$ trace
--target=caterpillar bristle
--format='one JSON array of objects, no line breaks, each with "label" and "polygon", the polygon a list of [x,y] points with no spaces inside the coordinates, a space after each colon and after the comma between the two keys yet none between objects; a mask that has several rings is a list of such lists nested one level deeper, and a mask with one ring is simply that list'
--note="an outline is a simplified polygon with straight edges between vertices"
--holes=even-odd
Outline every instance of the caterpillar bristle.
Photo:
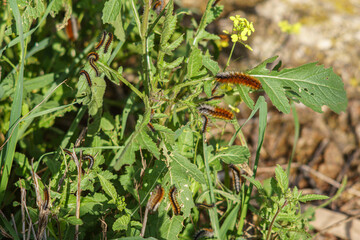
[{"label": "caterpillar bristle", "polygon": [[201,229],[194,235],[194,240],[198,240],[202,238],[207,237],[209,238],[214,236],[214,234],[213,229],[205,228]]},{"label": "caterpillar bristle", "polygon": [[228,110],[222,108],[204,104],[202,106],[201,104],[198,108],[199,113],[217,118],[228,120],[234,119],[232,118],[234,117],[233,113]]},{"label": "caterpillar bristle", "polygon": [[110,31],[108,34],[108,36],[109,36],[107,41],[105,45],[104,52],[104,53],[108,53],[107,52],[111,43],[113,39],[113,35]]},{"label": "caterpillar bristle", "polygon": [[89,168],[89,170],[92,169],[92,168],[94,164],[94,158],[90,155],[83,155],[82,158],[84,160],[88,160],[89,162],[88,170]]},{"label": "caterpillar bristle", "polygon": [[239,168],[232,164],[230,164],[229,167],[232,171],[233,177],[233,187],[238,195],[239,191],[240,193],[241,183],[241,172]]},{"label": "caterpillar bristle", "polygon": [[176,215],[180,215],[181,211],[181,208],[178,203],[176,197],[177,192],[177,188],[174,186],[172,186],[169,191],[169,199],[175,216]]},{"label": "caterpillar bristle", "polygon": [[146,208],[147,208],[153,212],[155,212],[158,208],[163,199],[165,191],[164,191],[163,187],[160,184],[156,186],[153,192],[151,192],[151,195],[148,201]]},{"label": "caterpillar bristle", "polygon": [[260,81],[254,77],[251,76],[243,73],[235,72],[223,72],[219,73],[215,76],[216,80],[217,81],[221,83],[228,83],[244,85],[256,90],[260,89],[262,86]]}]

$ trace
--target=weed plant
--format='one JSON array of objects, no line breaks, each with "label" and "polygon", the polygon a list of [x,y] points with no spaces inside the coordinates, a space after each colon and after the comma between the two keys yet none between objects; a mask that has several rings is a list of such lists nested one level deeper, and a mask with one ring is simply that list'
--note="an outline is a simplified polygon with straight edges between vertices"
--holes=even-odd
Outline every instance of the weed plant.
[{"label": "weed plant", "polygon": [[[267,122],[267,108],[271,103],[283,114],[293,113],[296,125],[295,144],[300,130],[294,103],[300,103],[320,113],[325,105],[336,113],[346,110],[347,101],[342,80],[331,69],[312,63],[289,69],[281,69],[281,61],[271,69],[266,68],[277,60],[276,56],[267,59],[247,71],[227,72],[235,47],[242,47],[245,52],[253,49],[245,42],[255,30],[252,23],[239,16],[232,16],[233,31],[221,37],[207,31],[207,26],[218,18],[224,7],[209,0],[201,19],[194,18],[191,10],[177,7],[173,0],[167,2],[146,0],[70,1],[23,1],[7,0],[2,4],[0,32],[0,52],[1,68],[0,97],[1,139],[0,228],[2,236],[17,239],[115,239],[123,237],[127,239],[187,239],[213,237],[219,239],[263,238],[268,239],[310,239],[309,228],[310,212],[302,213],[300,203],[328,198],[320,195],[304,195],[295,187],[289,189],[289,172],[293,155],[289,159],[287,172],[277,165],[274,177],[261,184],[256,178]],[[258,139],[255,156],[251,156],[242,128],[252,119],[258,119]],[[232,47],[225,67],[221,70],[215,58],[224,42]],[[235,114],[239,104],[245,104],[252,112],[241,126]],[[225,75],[225,83],[215,88],[221,74]],[[209,129],[217,127],[222,130],[220,134],[212,135]],[[235,130],[230,133],[225,130],[225,125],[231,125]],[[183,19],[190,20],[190,24],[184,26]],[[236,138],[241,145],[234,145]]]}]

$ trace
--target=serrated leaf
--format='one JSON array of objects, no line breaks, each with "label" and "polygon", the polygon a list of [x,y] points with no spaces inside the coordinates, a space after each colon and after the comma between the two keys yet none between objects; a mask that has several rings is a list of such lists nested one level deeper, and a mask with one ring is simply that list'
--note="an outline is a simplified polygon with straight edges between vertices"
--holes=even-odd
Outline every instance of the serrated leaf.
[{"label": "serrated leaf", "polygon": [[165,17],[165,19],[163,29],[161,36],[160,43],[161,49],[163,49],[165,48],[167,43],[170,39],[174,32],[176,27],[176,23],[177,21],[175,16],[173,16],[173,11],[174,7],[173,0],[171,0],[168,4],[167,3],[168,7]]},{"label": "serrated leaf", "polygon": [[112,228],[115,231],[125,230],[127,229],[130,222],[130,216],[128,215],[124,215],[122,216],[115,221]]},{"label": "serrated leaf", "polygon": [[333,72],[332,68],[325,68],[321,65],[316,65],[316,63],[309,63],[293,69],[284,69],[280,71],[270,71],[266,69],[266,64],[274,61],[278,57],[274,57],[265,61],[250,71],[248,73],[260,80],[265,91],[268,95],[270,99],[280,112],[290,113],[290,107],[289,102],[286,96],[286,92],[291,92],[294,98],[301,102],[312,109],[317,112],[322,112],[321,107],[327,105],[332,110],[337,113],[339,113],[346,110],[347,104],[347,100],[346,93],[344,89],[344,85],[340,77]]},{"label": "serrated leaf", "polygon": [[182,229],[183,226],[182,225],[183,217],[181,216],[174,216],[171,218],[165,218],[165,220],[163,224],[161,226],[159,230],[162,239],[172,240],[176,240],[178,239],[178,235]]},{"label": "serrated leaf", "polygon": [[210,160],[210,162],[214,161],[215,159],[219,158],[223,161],[228,164],[241,164],[247,162],[250,156],[250,153],[248,148],[244,146],[233,145],[235,146],[230,146],[227,148],[223,150],[216,155],[215,155],[213,159]]},{"label": "serrated leaf", "polygon": [[287,191],[289,182],[288,177],[286,173],[281,167],[282,166],[278,165],[277,166],[275,170],[275,174],[277,181],[279,185],[282,190],[283,194],[284,193]]},{"label": "serrated leaf", "polygon": [[123,28],[122,18],[121,14],[121,10],[123,2],[122,0],[108,0],[104,5],[102,17],[103,24],[108,23],[114,26],[115,31],[114,33],[116,37],[122,41],[125,41],[125,32]]},{"label": "serrated leaf", "polygon": [[309,195],[304,195],[299,198],[299,201],[304,202],[304,203],[309,201],[320,200],[325,200],[329,198],[330,197],[322,195],[314,194],[307,194]]},{"label": "serrated leaf", "polygon": [[192,78],[196,76],[198,76],[200,68],[202,67],[202,54],[200,49],[195,48],[191,53],[190,55],[188,64],[187,69],[187,76],[188,78]]},{"label": "serrated leaf", "polygon": [[252,177],[246,176],[242,176],[245,178],[258,189],[259,192],[264,193],[265,191],[265,190],[261,184],[260,181],[257,180]]},{"label": "serrated leaf", "polygon": [[163,63],[161,67],[165,69],[173,69],[180,65],[183,61],[184,59],[183,55],[182,57],[178,58],[172,62],[169,63],[165,62]]},{"label": "serrated leaf", "polygon": [[182,34],[182,35],[170,44],[166,44],[166,45],[162,51],[164,51],[166,54],[171,55],[171,52],[177,48],[178,48],[180,44],[181,44],[184,39],[184,34]]},{"label": "serrated leaf", "polygon": [[103,175],[97,174],[98,179],[99,177],[100,183],[101,185],[106,194],[108,194],[114,201],[114,203],[117,199],[118,195],[115,188],[112,183],[102,176]]},{"label": "serrated leaf", "polygon": [[181,189],[181,195],[180,192],[178,196],[179,201],[179,205],[181,201],[182,208],[181,210],[183,215],[186,216],[190,216],[188,215],[192,212],[191,211],[195,206],[193,199],[193,194],[191,190],[190,189],[191,183],[187,180],[183,180],[178,182],[179,189]]},{"label": "serrated leaf", "polygon": [[171,158],[173,160],[172,165],[173,169],[173,172],[177,172],[178,175],[188,175],[190,176],[200,183],[205,184],[205,179],[203,173],[192,163],[185,157],[180,154],[179,152],[175,151],[174,151]]},{"label": "serrated leaf", "polygon": [[205,56],[207,55],[203,56],[202,62],[205,68],[206,68],[211,71],[213,75],[216,75],[220,70],[220,69],[217,62],[211,59],[210,56]]},{"label": "serrated leaf", "polygon": [[149,150],[158,160],[160,157],[160,153],[158,149],[156,144],[145,131],[145,129],[142,131],[141,131],[137,138],[137,140],[140,146],[143,148]]}]

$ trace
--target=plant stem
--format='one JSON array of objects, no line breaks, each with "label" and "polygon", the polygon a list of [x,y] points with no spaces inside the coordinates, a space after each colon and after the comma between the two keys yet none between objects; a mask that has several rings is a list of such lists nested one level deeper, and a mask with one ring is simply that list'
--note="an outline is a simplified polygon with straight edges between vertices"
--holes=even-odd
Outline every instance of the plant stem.
[{"label": "plant stem", "polygon": [[[204,161],[207,178],[208,182],[208,186],[210,191],[210,204],[216,203],[215,202],[215,197],[210,174],[210,170],[207,157],[208,156],[206,144],[204,140],[203,141],[203,147]],[[218,219],[216,205],[215,207],[209,210],[209,214],[213,229],[214,229],[214,234],[217,239],[220,239],[220,232],[219,221]],[[203,133],[203,139],[205,139],[205,133]],[[203,190],[206,191],[206,189]]]},{"label": "plant stem", "polygon": [[98,60],[97,64],[104,69],[114,75],[120,80],[127,86],[143,100],[144,100],[144,96],[140,91],[124,78],[121,74],[109,67],[105,64],[99,61]]},{"label": "plant stem", "polygon": [[142,48],[143,60],[144,77],[143,75],[144,82],[145,92],[149,97],[150,89],[150,72],[149,74],[150,68],[150,61],[148,51],[148,38],[147,34],[149,17],[150,5],[150,4],[149,0],[144,0],[144,12],[141,27]]},{"label": "plant stem", "polygon": [[282,207],[278,208],[278,209],[271,222],[269,227],[267,235],[266,240],[269,240],[271,236],[271,231],[276,218],[282,209],[286,206],[287,202],[287,200],[285,200],[284,205],[283,203]]},{"label": "plant stem", "polygon": [[236,42],[234,42],[232,48],[227,62],[223,70],[224,72],[230,64],[230,61],[234,51],[236,44]]},{"label": "plant stem", "polygon": [[300,125],[298,116],[297,111],[295,105],[293,101],[291,101],[291,107],[293,115],[294,121],[294,129],[295,133],[294,134],[294,140],[293,147],[290,159],[289,160],[287,168],[287,174],[288,178],[289,178],[292,161],[295,154],[295,153],[297,142],[299,138]]}]

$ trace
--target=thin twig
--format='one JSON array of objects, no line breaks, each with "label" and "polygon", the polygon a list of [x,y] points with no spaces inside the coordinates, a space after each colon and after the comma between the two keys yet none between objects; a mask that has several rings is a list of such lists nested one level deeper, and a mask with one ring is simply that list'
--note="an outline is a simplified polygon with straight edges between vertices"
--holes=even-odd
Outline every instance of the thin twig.
[{"label": "thin twig", "polygon": [[[26,222],[25,213],[26,197],[26,190],[22,185],[21,180],[20,182],[21,198],[21,207],[22,223],[22,230],[23,240],[26,240]],[[30,229],[29,230],[30,232]]]},{"label": "thin twig", "polygon": [[14,228],[17,236],[18,234],[19,236],[18,231],[16,225],[15,218],[14,220],[14,216],[11,212],[11,219],[13,223]]},{"label": "thin twig", "polygon": [[287,204],[287,200],[285,200],[284,204],[279,208],[278,209],[271,222],[269,227],[267,235],[266,240],[269,240],[271,236],[271,231],[276,218],[280,212]]},{"label": "thin twig", "polygon": [[140,235],[142,237],[144,237],[146,228],[148,215],[149,210],[147,207],[145,210],[143,223]]}]

